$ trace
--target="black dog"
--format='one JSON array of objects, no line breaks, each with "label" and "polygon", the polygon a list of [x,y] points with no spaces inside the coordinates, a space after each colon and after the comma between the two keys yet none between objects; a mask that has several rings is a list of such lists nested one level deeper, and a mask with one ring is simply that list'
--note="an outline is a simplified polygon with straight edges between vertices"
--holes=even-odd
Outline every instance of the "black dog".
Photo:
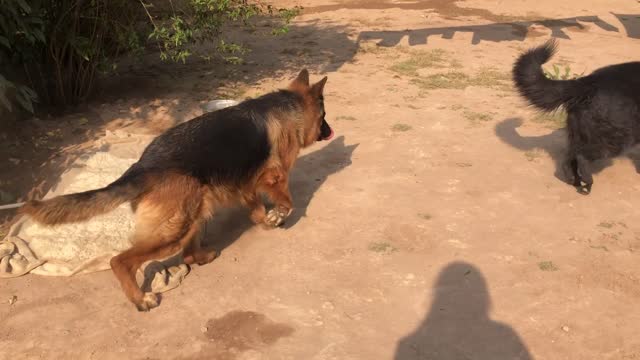
[{"label": "black dog", "polygon": [[543,111],[550,112],[563,105],[568,114],[567,123],[569,147],[564,169],[568,176],[581,194],[589,194],[593,183],[593,178],[588,166],[590,161],[618,156],[626,150],[640,142],[640,62],[632,62],[608,66],[597,70],[590,75],[573,80],[551,80],[544,75],[541,65],[547,62],[556,52],[556,43],[552,40],[545,44],[524,53],[516,62],[513,69],[513,79],[520,94],[528,100],[530,104]]}]

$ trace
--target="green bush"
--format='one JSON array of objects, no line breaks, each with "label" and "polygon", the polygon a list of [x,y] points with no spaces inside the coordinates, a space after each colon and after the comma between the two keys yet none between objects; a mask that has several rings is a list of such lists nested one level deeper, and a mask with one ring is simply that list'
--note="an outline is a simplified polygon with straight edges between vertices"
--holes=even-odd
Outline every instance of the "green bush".
[{"label": "green bush", "polygon": [[247,27],[253,26],[250,20],[259,16],[272,18],[273,35],[286,33],[290,22],[299,12],[300,8],[286,9],[277,9],[258,1],[240,0],[160,0],[147,2],[140,0],[0,0],[0,106],[12,111],[16,103],[29,112],[34,112],[34,103],[64,107],[84,100],[92,92],[97,75],[115,70],[118,59],[124,56],[139,56],[149,51],[157,51],[162,60],[186,62],[189,57],[196,55],[209,59],[213,55],[196,53],[194,43],[218,40],[217,55],[229,63],[242,62],[241,56],[247,49],[239,45],[224,41],[223,32],[226,24],[237,23]]}]

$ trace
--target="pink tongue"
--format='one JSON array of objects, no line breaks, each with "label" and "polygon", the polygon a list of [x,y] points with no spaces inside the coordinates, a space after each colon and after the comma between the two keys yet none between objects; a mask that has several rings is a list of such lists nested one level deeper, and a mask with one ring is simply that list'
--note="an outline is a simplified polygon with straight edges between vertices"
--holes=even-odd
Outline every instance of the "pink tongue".
[{"label": "pink tongue", "polygon": [[329,136],[328,136],[323,140],[331,140],[329,139],[333,138],[334,134],[334,132],[332,128],[331,127],[331,132]]}]

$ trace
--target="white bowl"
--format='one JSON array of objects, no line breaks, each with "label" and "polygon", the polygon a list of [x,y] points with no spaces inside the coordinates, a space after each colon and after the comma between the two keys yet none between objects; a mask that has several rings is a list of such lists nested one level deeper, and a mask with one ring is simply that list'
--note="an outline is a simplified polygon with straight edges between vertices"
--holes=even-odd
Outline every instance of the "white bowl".
[{"label": "white bowl", "polygon": [[202,106],[203,110],[206,112],[211,112],[216,111],[221,109],[239,104],[239,102],[235,100],[212,100]]}]

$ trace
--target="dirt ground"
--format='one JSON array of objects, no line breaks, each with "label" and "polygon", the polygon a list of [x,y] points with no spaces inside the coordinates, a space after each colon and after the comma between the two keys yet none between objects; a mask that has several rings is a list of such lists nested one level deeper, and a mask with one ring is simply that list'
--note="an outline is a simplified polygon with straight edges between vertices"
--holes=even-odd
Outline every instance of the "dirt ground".
[{"label": "dirt ground", "polygon": [[110,271],[64,279],[30,276],[0,281],[0,359],[452,359],[640,359],[640,224],[640,181],[630,157],[600,164],[592,195],[583,196],[557,178],[556,163],[566,148],[561,116],[539,116],[516,95],[510,83],[510,68],[518,53],[553,36],[560,40],[560,53],[551,61],[572,74],[586,73],[605,65],[637,59],[640,49],[640,2],[628,0],[556,1],[429,0],[397,3],[379,0],[330,1],[280,1],[307,7],[284,38],[239,34],[253,49],[243,66],[209,64],[134,66],[99,101],[53,120],[32,120],[18,133],[4,134],[0,151],[11,160],[0,163],[3,202],[46,193],[67,164],[80,154],[96,150],[94,143],[109,130],[154,133],[201,113],[200,104],[214,98],[244,98],[284,86],[304,65],[312,71],[312,81],[328,74],[325,98],[328,119],[339,137],[329,143],[316,144],[301,155],[290,183],[296,209],[285,228],[269,231],[250,226],[245,213],[234,211],[214,219],[207,240],[225,246],[219,258],[209,265],[194,268],[180,288],[164,294],[160,308],[141,314],[126,300]]}]

